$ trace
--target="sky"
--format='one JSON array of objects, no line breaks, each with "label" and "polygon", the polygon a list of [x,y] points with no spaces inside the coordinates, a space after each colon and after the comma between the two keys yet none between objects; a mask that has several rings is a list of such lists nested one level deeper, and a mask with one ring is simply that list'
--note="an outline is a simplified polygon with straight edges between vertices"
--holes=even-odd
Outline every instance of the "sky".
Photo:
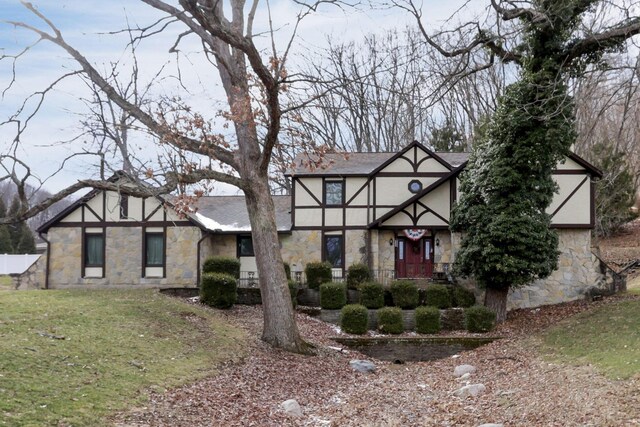
[{"label": "sky", "polygon": [[[16,154],[28,163],[34,175],[44,179],[53,174],[43,187],[52,192],[58,191],[79,179],[96,177],[95,157],[79,156],[63,164],[64,157],[83,150],[89,143],[85,137],[70,143],[62,143],[80,134],[80,120],[86,115],[86,105],[79,100],[90,95],[87,86],[78,77],[65,80],[46,96],[39,113],[31,120]],[[128,39],[122,34],[112,34],[117,30],[150,24],[163,15],[138,0],[74,0],[33,0],[33,4],[59,28],[67,42],[81,52],[100,70],[106,70],[113,61],[129,62],[129,55],[125,48]],[[401,9],[355,10],[326,6],[302,21],[292,51],[291,64],[323,47],[328,37],[344,41],[359,41],[366,35],[394,28],[402,29],[413,24],[413,17]],[[0,123],[15,112],[29,95],[45,88],[61,75],[78,68],[63,50],[48,42],[40,42],[15,62],[16,80],[10,89],[0,95]],[[162,79],[150,95],[155,97],[178,95],[203,112],[217,111],[224,100],[214,70],[203,62],[195,37],[182,42],[181,68],[187,92],[172,78]],[[46,29],[46,25],[16,0],[0,0],[0,55],[14,55],[37,40],[33,33],[13,26],[6,21],[18,21]],[[167,70],[176,70],[175,56],[167,53],[184,27],[174,25],[162,33],[142,43],[137,53],[142,79],[149,79],[164,65]],[[271,14],[276,32],[276,44],[284,47],[291,36],[299,6],[290,0],[270,1]],[[423,0],[424,21],[428,26],[439,27],[452,12],[468,2],[461,0]],[[156,152],[151,141],[137,134],[134,143],[141,158],[153,158]],[[11,79],[13,63],[6,58],[0,62],[0,90],[6,88]],[[11,125],[0,126],[0,150],[4,153],[15,135],[15,127]],[[255,33],[267,30],[267,9],[263,0],[259,9]],[[213,193],[235,193],[235,189],[225,185],[214,185]],[[32,98],[27,104],[26,110],[33,110],[36,100]],[[262,38],[259,43],[268,48],[268,39]],[[485,4],[480,0],[472,0],[471,5]]]}]

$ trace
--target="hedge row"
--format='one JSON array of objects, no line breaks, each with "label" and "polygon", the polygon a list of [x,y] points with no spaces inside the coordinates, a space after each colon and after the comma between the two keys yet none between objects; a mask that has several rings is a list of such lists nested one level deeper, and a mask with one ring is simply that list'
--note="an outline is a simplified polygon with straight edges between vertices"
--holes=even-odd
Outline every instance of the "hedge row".
[{"label": "hedge row", "polygon": [[[340,325],[343,331],[352,334],[363,334],[367,332],[368,326],[368,310],[363,304],[352,304],[342,307]],[[464,309],[465,327],[469,332],[490,332],[495,326],[495,313],[486,307],[482,306],[474,306]],[[441,328],[440,317],[440,310],[433,306],[420,306],[415,311],[415,331],[422,334],[434,334],[440,332]],[[384,307],[377,310],[377,330],[383,333],[398,334],[404,332],[404,325],[402,311],[399,307]]]}]

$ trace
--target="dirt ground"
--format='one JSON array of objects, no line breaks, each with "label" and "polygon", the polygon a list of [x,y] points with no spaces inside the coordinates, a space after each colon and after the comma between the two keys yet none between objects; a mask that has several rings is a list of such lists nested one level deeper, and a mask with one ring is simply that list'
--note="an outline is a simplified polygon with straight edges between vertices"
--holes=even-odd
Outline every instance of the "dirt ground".
[{"label": "dirt ground", "polygon": [[[259,340],[262,315],[260,307],[236,307],[225,313],[229,320],[247,329],[253,338],[250,355],[241,364],[225,366],[217,376],[181,388],[150,394],[148,405],[116,416],[112,421],[118,426],[377,426],[478,426],[485,423],[498,423],[509,426],[640,426],[640,376],[623,381],[605,378],[590,366],[570,366],[551,363],[539,354],[538,345],[532,335],[571,315],[613,301],[614,297],[594,302],[581,301],[553,306],[510,312],[507,321],[494,332],[502,339],[472,351],[464,352],[457,357],[428,362],[408,362],[400,365],[376,361],[377,371],[373,374],[356,373],[349,366],[349,360],[367,357],[354,351],[343,349],[330,338],[337,334],[335,328],[299,313],[298,324],[305,339],[316,346],[317,356],[301,356],[273,350]],[[634,259],[640,259],[640,219],[627,225],[619,235],[598,241],[601,258],[618,271]],[[478,369],[467,382],[484,384],[487,392],[477,397],[458,398],[452,393],[466,383],[453,378],[453,368],[461,364],[472,364]],[[280,405],[286,399],[296,399],[302,407],[303,417],[293,417],[284,413]],[[640,288],[640,269],[629,271],[628,288]]]},{"label": "dirt ground", "polygon": [[[112,420],[118,427],[149,426],[478,426],[485,423],[501,423],[506,426],[640,426],[640,376],[623,381],[605,378],[590,366],[570,366],[548,362],[537,352],[538,345],[531,336],[566,317],[611,302],[611,297],[597,302],[582,301],[535,309],[510,312],[508,320],[494,332],[503,339],[455,357],[429,362],[409,362],[402,364],[376,361],[376,374],[355,373],[349,366],[349,360],[367,357],[354,351],[343,349],[329,337],[337,335],[336,328],[299,313],[298,323],[304,338],[316,346],[317,356],[304,356],[273,350],[259,340],[262,315],[260,307],[237,306],[225,313],[229,320],[247,329],[253,336],[250,354],[241,364],[225,366],[217,376],[181,388],[151,394],[147,405],[117,416]],[[458,398],[452,393],[467,383],[483,383],[487,391],[478,397]],[[461,364],[473,364],[478,370],[465,382],[453,377],[454,366]],[[287,399],[297,399],[304,414],[298,418],[285,414],[280,405]]]}]

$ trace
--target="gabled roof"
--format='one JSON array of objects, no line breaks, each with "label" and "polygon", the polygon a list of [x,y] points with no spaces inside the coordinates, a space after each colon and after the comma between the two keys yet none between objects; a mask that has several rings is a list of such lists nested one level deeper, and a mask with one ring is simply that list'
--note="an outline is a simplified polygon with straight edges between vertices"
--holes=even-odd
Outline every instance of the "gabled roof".
[{"label": "gabled roof", "polygon": [[[252,230],[246,205],[245,196],[206,196],[200,198],[195,206],[196,212],[189,214],[190,219],[206,230],[216,233],[226,233],[235,234],[239,232],[244,232],[248,233]],[[276,224],[278,232],[289,232],[291,229],[291,196],[272,196],[274,202],[276,214]]]},{"label": "gabled roof", "polygon": [[362,152],[340,153],[329,153],[322,156],[321,167],[311,170],[305,166],[309,159],[317,161],[319,156],[300,154],[295,158],[293,167],[286,172],[286,176],[368,176],[374,174],[414,147],[419,147],[440,163],[450,170],[456,168],[468,159],[469,153],[447,153],[435,152],[430,150],[417,141],[414,141],[398,152]]},{"label": "gabled roof", "polygon": [[602,178],[603,175],[601,171],[596,167],[581,157],[571,151],[568,157],[583,167],[594,177],[598,178]]},{"label": "gabled roof", "polygon": [[373,228],[380,225],[410,205],[417,202],[423,197],[431,192],[450,179],[458,176],[466,164],[465,162],[445,176],[444,176],[422,190],[379,218],[371,222],[368,226],[368,228]]},{"label": "gabled roof", "polygon": [[[68,206],[48,221],[46,222],[36,229],[36,233],[45,233],[53,226],[80,206],[93,198],[103,190],[95,189],[95,188]],[[132,178],[124,171],[116,171],[111,177],[106,180],[109,182],[116,182],[120,180],[133,182]]]}]

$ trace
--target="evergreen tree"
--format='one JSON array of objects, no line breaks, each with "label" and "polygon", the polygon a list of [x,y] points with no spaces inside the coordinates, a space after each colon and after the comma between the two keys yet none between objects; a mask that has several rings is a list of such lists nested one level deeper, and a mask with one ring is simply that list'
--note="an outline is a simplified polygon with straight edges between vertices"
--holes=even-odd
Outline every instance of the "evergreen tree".
[{"label": "evergreen tree", "polygon": [[[12,253],[12,248],[11,237],[9,231],[8,226],[3,224],[4,225],[0,225],[0,254],[5,254]],[[1,196],[0,199],[0,218],[6,217],[7,212],[6,211],[6,207]]]},{"label": "evergreen tree", "polygon": [[[10,253],[19,254],[35,254],[35,242],[33,234],[24,220],[19,222],[8,225],[8,231],[11,247]],[[20,213],[22,209],[22,205],[17,194],[13,199],[9,211],[9,216],[14,216]]]},{"label": "evergreen tree", "polygon": [[454,266],[457,275],[475,277],[479,286],[486,288],[485,305],[496,312],[498,321],[505,321],[507,296],[510,288],[525,285],[535,279],[547,277],[558,266],[557,233],[550,228],[551,219],[545,212],[552,200],[556,187],[551,175],[558,161],[566,155],[575,138],[573,103],[565,82],[567,76],[581,71],[587,63],[598,61],[605,50],[619,48],[629,35],[625,34],[595,43],[588,40],[580,44],[572,36],[579,33],[582,17],[597,6],[598,1],[568,0],[533,0],[531,9],[518,12],[524,32],[523,40],[516,50],[521,68],[520,79],[507,88],[481,142],[477,144],[461,181],[461,197],[452,214],[451,230],[465,233]]}]

